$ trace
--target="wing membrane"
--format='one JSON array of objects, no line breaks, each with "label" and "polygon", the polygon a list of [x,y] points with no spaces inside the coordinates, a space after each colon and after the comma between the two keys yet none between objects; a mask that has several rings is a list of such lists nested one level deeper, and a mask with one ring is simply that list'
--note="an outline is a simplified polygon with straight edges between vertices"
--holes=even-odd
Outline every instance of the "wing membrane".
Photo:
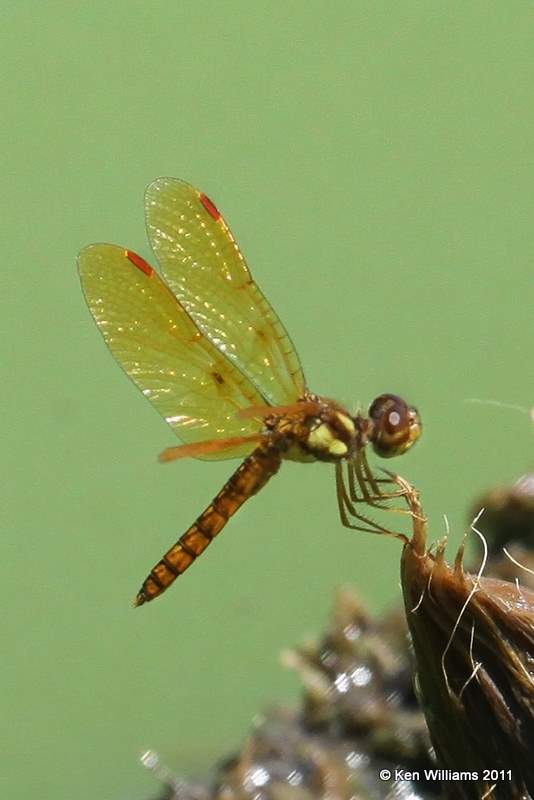
[{"label": "wing membrane", "polygon": [[[263,402],[262,397],[244,375],[205,338],[156,272],[139,256],[115,245],[95,244],[84,249],[79,255],[79,269],[84,293],[91,312],[109,348],[120,365],[185,443],[250,435],[261,429],[262,421],[237,418],[237,410]],[[199,456],[208,459],[221,459],[245,455],[255,447],[249,443],[232,449]]]},{"label": "wing membrane", "polygon": [[245,261],[227,225],[215,206],[207,197],[186,182],[171,178],[159,178],[147,188],[145,206],[148,235],[168,285],[202,332],[223,355],[236,366],[256,387],[268,404],[277,405],[292,403],[305,393],[305,381],[297,354],[285,329],[272,308],[252,278]]}]

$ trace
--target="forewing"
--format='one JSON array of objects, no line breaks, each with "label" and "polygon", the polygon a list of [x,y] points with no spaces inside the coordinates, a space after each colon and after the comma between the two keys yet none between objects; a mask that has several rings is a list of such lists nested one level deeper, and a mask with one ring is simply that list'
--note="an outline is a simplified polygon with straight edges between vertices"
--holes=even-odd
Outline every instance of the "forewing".
[{"label": "forewing", "polygon": [[[95,244],[85,248],[79,255],[79,269],[84,293],[91,312],[109,348],[120,365],[184,442],[189,443],[205,440],[244,436],[258,431],[262,423],[252,419],[238,419],[237,410],[262,402],[262,398],[251,383],[205,338],[156,272],[139,256],[115,245]],[[200,457],[213,459],[236,457],[250,452],[255,445],[250,444]]]},{"label": "forewing", "polygon": [[281,405],[293,402],[305,393],[305,381],[297,354],[285,329],[272,308],[252,278],[245,261],[226,223],[213,203],[202,193],[184,181],[171,178],[159,178],[147,188],[145,206],[148,235],[168,285],[202,332],[223,355],[240,369],[256,387],[268,404]]}]

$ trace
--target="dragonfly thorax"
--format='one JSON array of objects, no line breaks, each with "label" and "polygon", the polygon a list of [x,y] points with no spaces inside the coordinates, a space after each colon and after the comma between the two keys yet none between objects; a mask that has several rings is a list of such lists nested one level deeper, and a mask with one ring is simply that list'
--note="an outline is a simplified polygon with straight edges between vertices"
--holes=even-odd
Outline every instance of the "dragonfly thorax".
[{"label": "dragonfly thorax", "polygon": [[357,434],[355,426],[351,418],[346,414],[337,410],[329,414],[327,419],[311,428],[305,447],[317,460],[330,461],[338,461],[351,455],[355,448]]},{"label": "dragonfly thorax", "polygon": [[284,453],[285,459],[303,462],[321,461],[334,462],[351,457],[359,445],[360,434],[348,413],[326,400],[319,414],[307,417],[295,424],[296,420],[280,421],[278,429],[284,431],[287,447]]}]

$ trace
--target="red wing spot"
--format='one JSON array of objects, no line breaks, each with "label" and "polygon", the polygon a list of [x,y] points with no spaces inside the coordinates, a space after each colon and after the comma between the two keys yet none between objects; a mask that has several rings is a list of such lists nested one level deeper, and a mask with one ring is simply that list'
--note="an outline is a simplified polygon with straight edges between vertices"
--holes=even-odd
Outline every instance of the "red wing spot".
[{"label": "red wing spot", "polygon": [[155,270],[139,255],[132,251],[126,250],[125,254],[128,260],[149,277],[153,275]]},{"label": "red wing spot", "polygon": [[203,205],[212,218],[217,221],[221,218],[221,214],[213,202],[204,194],[200,192],[200,200]]}]

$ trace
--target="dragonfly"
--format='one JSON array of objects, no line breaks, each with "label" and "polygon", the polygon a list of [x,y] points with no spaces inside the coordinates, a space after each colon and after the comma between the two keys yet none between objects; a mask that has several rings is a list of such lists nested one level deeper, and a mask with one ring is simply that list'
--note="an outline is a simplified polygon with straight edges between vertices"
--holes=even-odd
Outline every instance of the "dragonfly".
[{"label": "dragonfly", "polygon": [[137,607],[158,597],[193,564],[247,499],[261,490],[286,460],[301,462],[328,462],[335,465],[337,501],[342,524],[348,528],[388,533],[392,531],[361,514],[362,503],[381,508],[394,493],[385,491],[388,478],[376,478],[365,455],[369,443],[379,456],[387,458],[407,452],[420,436],[423,427],[417,409],[395,394],[382,394],[371,403],[367,413],[349,411],[340,404],[308,390],[299,358],[285,327],[253,279],[246,262],[222,214],[206,194],[181,179],[163,177],[151,182],[145,193],[145,216],[149,241],[163,277],[143,258],[128,248],[100,243],[84,247],[77,260],[86,302],[114,358],[183,442],[165,449],[159,458],[163,463],[188,456],[208,460],[243,458],[242,463],[199,517],[151,569],[133,603]]}]

